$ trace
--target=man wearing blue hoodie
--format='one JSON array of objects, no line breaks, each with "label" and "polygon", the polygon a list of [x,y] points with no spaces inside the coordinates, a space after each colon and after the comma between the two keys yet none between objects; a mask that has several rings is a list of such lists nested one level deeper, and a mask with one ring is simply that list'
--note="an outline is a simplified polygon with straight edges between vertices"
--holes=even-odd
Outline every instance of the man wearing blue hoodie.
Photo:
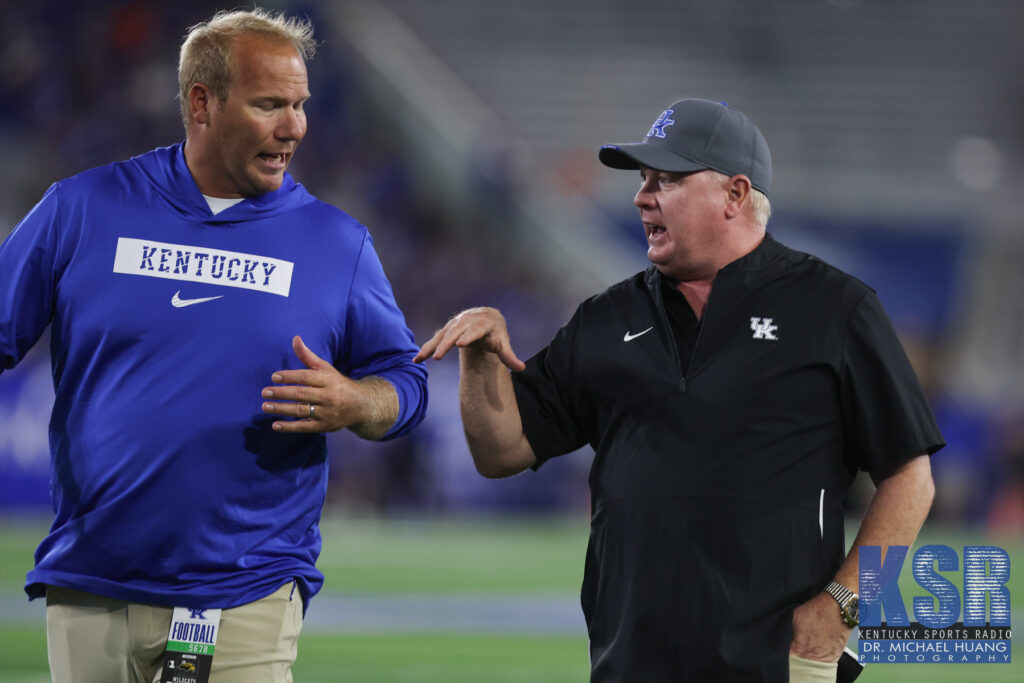
[{"label": "man wearing blue hoodie", "polygon": [[46,596],[49,659],[54,681],[139,681],[168,680],[289,681],[304,609],[324,580],[315,566],[321,544],[318,522],[327,487],[326,432],[347,428],[370,440],[403,436],[420,422],[426,409],[426,372],[411,360],[417,350],[364,225],[311,195],[285,171],[307,128],[302,105],[309,96],[305,63],[315,48],[309,23],[256,11],[222,13],[192,28],[182,46],[178,74],[186,141],[56,182],[0,247],[0,372],[17,364],[51,323],[51,351],[56,398],[50,426],[54,523],[39,547],[25,587],[30,599]]}]

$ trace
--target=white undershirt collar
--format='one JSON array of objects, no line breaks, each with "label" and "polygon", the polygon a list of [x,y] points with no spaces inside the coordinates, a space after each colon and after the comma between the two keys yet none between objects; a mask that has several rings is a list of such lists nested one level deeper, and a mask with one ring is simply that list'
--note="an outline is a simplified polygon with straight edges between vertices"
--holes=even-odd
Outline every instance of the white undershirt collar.
[{"label": "white undershirt collar", "polygon": [[204,194],[203,196],[207,202],[210,209],[213,214],[216,215],[225,210],[244,200],[244,198],[226,198],[212,197]]}]

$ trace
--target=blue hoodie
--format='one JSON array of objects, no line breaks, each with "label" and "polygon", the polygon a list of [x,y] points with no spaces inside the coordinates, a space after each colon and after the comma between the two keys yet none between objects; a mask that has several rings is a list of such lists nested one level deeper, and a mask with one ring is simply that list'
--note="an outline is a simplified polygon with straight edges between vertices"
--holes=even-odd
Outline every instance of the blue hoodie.
[{"label": "blue hoodie", "polygon": [[389,380],[397,390],[401,412],[384,439],[404,435],[421,421],[426,408],[426,371],[410,360],[418,349],[394,298],[366,228],[341,211],[316,199],[286,174],[281,189],[239,203],[214,216],[190,175],[180,144],[86,172],[54,184],[0,247],[0,372],[17,364],[51,322],[51,357],[56,397],[50,424],[51,492],[56,519],[37,551],[25,588],[30,598],[41,597],[48,583],[138,603],[228,608],[263,598],[291,579],[297,580],[307,602],[324,580],[314,565],[322,545],[318,524],[327,484],[326,444],[323,435],[276,434],[269,425],[276,419],[261,412],[261,391],[276,370],[303,367],[291,350],[291,338],[298,333],[312,351],[354,380],[372,374]]}]

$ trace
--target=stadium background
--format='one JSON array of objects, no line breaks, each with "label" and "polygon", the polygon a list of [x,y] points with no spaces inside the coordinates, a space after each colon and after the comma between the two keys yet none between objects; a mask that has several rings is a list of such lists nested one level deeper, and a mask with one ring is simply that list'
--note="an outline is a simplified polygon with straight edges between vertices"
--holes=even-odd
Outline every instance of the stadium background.
[{"label": "stadium background", "polygon": [[[921,542],[1004,545],[1019,564],[1024,546],[1024,240],[1017,189],[1023,178],[1024,4],[1015,0],[798,0],[768,2],[673,0],[404,0],[263,3],[314,18],[322,46],[310,69],[309,133],[290,170],[300,182],[369,226],[408,322],[421,343],[451,314],[469,305],[497,305],[508,317],[515,348],[523,358],[542,347],[580,299],[645,266],[642,236],[630,203],[638,178],[600,167],[595,150],[604,142],[637,140],[661,108],[684,95],[727,101],[759,122],[776,161],[771,232],[791,246],[811,250],[872,285],[886,304],[932,399],[949,446],[933,459],[938,494]],[[458,420],[456,363],[431,364],[429,416],[413,437],[382,445],[334,434],[323,559],[328,586],[311,608],[296,670],[298,681],[581,681],[587,676],[585,634],[577,598],[587,531],[589,453],[583,451],[509,481],[486,481],[474,473]],[[194,1],[5,2],[0,13],[0,239],[7,234],[53,180],[182,139],[174,65],[185,28],[229,4]],[[46,427],[52,395],[45,338],[0,386],[0,681],[46,681],[43,605],[26,602],[19,588],[48,520]],[[1021,680],[1021,640],[1011,666],[873,666],[862,681]],[[871,486],[865,480],[849,496],[850,521],[855,524]],[[1021,619],[1024,589],[1019,568],[1011,583],[1015,623]]]}]

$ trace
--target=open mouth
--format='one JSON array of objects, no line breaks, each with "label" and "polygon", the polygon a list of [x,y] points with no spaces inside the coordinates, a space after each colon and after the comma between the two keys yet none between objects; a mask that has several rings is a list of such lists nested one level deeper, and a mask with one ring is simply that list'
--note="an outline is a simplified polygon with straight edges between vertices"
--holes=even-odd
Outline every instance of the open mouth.
[{"label": "open mouth", "polygon": [[288,155],[284,153],[271,154],[269,153],[259,153],[258,158],[267,163],[273,166],[277,166],[281,167],[286,166]]},{"label": "open mouth", "polygon": [[645,230],[649,238],[650,237],[654,237],[659,235],[665,233],[666,229],[665,226],[660,225],[651,223],[644,223]]}]

